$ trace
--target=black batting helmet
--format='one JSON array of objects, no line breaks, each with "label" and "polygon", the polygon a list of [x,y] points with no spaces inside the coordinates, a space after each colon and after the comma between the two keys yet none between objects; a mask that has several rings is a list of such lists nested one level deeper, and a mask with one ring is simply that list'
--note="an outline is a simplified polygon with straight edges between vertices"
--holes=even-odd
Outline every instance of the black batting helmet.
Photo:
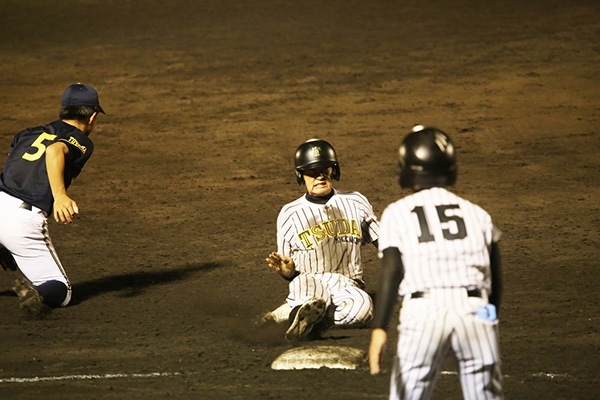
[{"label": "black batting helmet", "polygon": [[339,180],[340,176],[340,171],[335,150],[327,141],[316,139],[310,139],[299,146],[296,151],[294,160],[297,180],[299,185],[305,184],[304,183],[302,172],[306,170],[324,167],[332,167],[333,171],[332,175],[332,179]]},{"label": "black batting helmet", "polygon": [[404,188],[423,189],[434,187],[442,187],[454,185],[457,175],[456,154],[454,146],[449,136],[442,131],[436,128],[417,125],[412,130],[404,139],[399,149],[400,186]]}]

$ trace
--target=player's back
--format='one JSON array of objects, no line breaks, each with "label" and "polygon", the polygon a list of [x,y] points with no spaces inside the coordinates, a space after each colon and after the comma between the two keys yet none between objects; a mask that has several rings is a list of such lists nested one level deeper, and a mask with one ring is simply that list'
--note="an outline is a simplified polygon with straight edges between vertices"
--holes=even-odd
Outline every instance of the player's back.
[{"label": "player's back", "polygon": [[440,187],[420,191],[390,204],[386,209],[382,217],[382,223],[394,224],[391,244],[400,250],[405,268],[405,276],[401,289],[402,294],[431,288],[452,287],[481,287],[489,276],[489,248],[492,238],[493,227],[490,215],[480,207]]},{"label": "player's back", "polygon": [[0,181],[0,189],[24,201],[47,211],[51,210],[53,199],[47,173],[45,156],[47,147],[57,141],[61,141],[67,144],[71,150],[64,166],[64,184],[67,189],[72,181],[79,173],[93,152],[93,143],[81,130],[62,121],[55,121],[44,126],[25,129],[17,134],[11,143],[10,152],[3,169]]}]

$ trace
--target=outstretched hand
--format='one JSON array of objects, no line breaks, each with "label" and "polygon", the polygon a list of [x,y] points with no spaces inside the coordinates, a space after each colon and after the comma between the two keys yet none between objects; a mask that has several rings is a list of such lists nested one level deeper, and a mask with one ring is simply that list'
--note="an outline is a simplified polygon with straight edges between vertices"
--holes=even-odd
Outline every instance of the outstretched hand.
[{"label": "outstretched hand", "polygon": [[285,278],[291,278],[295,271],[295,264],[292,258],[285,256],[275,252],[273,252],[265,259],[269,267],[270,268]]}]

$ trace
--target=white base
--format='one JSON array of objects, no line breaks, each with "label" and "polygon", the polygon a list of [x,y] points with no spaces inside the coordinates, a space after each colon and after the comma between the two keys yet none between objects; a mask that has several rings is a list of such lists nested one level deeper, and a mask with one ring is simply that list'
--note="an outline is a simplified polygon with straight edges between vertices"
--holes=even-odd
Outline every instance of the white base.
[{"label": "white base", "polygon": [[271,367],[274,370],[288,370],[311,369],[327,368],[334,369],[355,369],[362,363],[366,361],[366,352],[362,350],[354,348],[341,346],[306,346],[304,347],[298,347],[287,350],[272,362]]}]

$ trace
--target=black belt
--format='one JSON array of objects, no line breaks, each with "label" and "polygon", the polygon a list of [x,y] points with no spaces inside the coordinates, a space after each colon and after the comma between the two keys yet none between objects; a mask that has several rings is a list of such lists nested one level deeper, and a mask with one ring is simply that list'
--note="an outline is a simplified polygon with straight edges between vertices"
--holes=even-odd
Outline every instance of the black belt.
[{"label": "black belt", "polygon": [[27,210],[32,211],[32,205],[29,204],[25,202],[23,202],[20,206],[21,209],[23,209]]},{"label": "black belt", "polygon": [[[468,297],[482,297],[482,294],[480,289],[469,289],[471,290],[467,290]],[[426,297],[424,296],[428,294],[428,292],[424,291],[416,291],[418,292],[413,292],[410,296],[411,299],[420,298]]]}]

